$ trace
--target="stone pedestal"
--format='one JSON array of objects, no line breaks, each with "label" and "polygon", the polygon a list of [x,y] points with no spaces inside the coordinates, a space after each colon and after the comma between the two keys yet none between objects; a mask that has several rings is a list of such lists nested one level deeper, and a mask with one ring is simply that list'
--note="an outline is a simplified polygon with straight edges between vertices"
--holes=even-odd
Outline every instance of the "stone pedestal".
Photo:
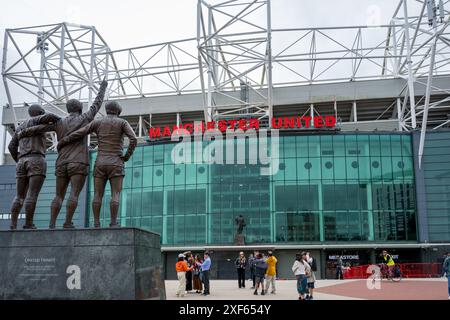
[{"label": "stone pedestal", "polygon": [[100,229],[48,230],[32,230],[0,231],[0,299],[161,299],[165,299],[164,277],[160,247],[160,238],[158,234],[135,228],[104,228]]},{"label": "stone pedestal", "polygon": [[236,234],[234,240],[234,245],[242,246],[245,245],[245,236],[242,234]]}]

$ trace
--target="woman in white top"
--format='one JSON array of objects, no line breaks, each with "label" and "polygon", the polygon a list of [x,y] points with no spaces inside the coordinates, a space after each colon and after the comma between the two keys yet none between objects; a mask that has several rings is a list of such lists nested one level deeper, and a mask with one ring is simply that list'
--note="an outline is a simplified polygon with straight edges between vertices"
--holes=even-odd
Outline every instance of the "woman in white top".
[{"label": "woman in white top", "polygon": [[297,280],[297,290],[299,294],[299,300],[304,300],[306,291],[307,289],[307,278],[308,276],[311,272],[311,268],[307,262],[306,261],[306,252],[302,252],[301,254],[297,254],[296,259],[292,268]]}]

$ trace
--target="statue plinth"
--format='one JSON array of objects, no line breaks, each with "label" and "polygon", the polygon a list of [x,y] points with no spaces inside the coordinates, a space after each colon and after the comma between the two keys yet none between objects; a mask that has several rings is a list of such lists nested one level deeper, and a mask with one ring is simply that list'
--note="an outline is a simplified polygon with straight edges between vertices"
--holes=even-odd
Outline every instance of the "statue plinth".
[{"label": "statue plinth", "polygon": [[234,245],[242,246],[245,245],[245,236],[242,234],[236,234],[234,240]]},{"label": "statue plinth", "polygon": [[161,256],[160,238],[158,234],[135,228],[103,228],[101,229],[62,229],[54,230],[44,229],[32,230],[0,231],[0,299],[65,299],[102,300],[165,299],[164,273]]}]

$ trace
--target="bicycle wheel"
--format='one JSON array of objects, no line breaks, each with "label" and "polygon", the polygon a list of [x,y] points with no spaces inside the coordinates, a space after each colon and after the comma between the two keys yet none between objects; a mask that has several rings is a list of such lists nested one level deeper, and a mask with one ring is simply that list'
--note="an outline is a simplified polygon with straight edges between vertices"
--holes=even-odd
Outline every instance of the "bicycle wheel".
[{"label": "bicycle wheel", "polygon": [[393,271],[393,277],[390,279],[394,282],[399,282],[402,278],[402,276],[400,268],[397,265]]}]

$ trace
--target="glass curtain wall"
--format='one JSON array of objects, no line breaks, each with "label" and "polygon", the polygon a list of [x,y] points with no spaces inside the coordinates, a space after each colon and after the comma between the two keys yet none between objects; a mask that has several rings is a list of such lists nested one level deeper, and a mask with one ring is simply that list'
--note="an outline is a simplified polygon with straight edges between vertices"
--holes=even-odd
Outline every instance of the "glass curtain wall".
[{"label": "glass curtain wall", "polygon": [[[218,164],[189,163],[175,165],[171,158],[172,149],[177,145],[172,143],[138,146],[134,155],[126,165],[126,175],[121,203],[121,225],[145,228],[162,234],[162,245],[232,244],[236,228],[235,217],[241,213],[246,220],[245,235],[247,244],[282,243],[305,243],[355,241],[416,241],[416,229],[414,180],[411,138],[408,134],[341,134],[328,135],[304,135],[280,136],[278,153],[270,149],[273,164],[278,162],[278,172],[273,175],[262,175],[258,152],[248,150],[250,145],[259,147],[256,140],[246,140],[244,161],[240,163]],[[108,185],[102,208],[102,224],[108,225],[110,192]],[[96,154],[92,151],[89,198],[90,205],[93,194],[92,172]],[[237,154],[238,142],[226,139],[226,144],[231,145]],[[203,153],[209,153],[205,147],[209,144],[203,141]],[[89,221],[92,225],[91,209],[89,205]],[[225,160],[227,150],[224,145],[223,156]]]}]

